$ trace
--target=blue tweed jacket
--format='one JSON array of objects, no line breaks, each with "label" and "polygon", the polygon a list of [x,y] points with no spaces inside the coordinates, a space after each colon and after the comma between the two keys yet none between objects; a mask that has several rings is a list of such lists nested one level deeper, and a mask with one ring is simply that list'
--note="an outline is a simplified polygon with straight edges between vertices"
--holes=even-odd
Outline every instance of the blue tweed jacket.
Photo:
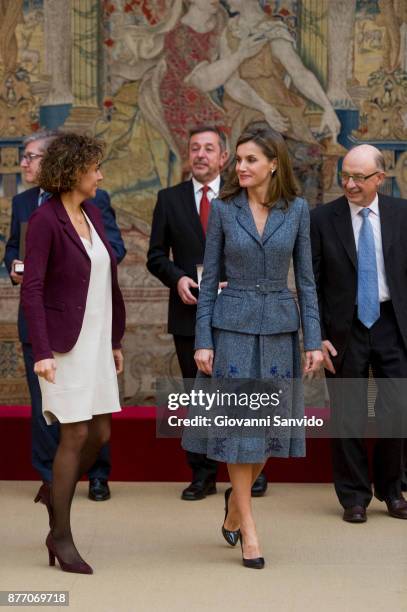
[{"label": "blue tweed jacket", "polygon": [[[261,239],[258,233],[247,199],[246,190],[242,191],[229,202],[218,200],[212,201],[207,233],[203,275],[200,290],[197,312],[195,348],[214,348],[212,333],[213,328],[253,334],[274,334],[297,331],[301,323],[296,300],[287,286],[287,280],[291,257],[293,258],[296,286],[300,308],[305,350],[312,350],[321,348],[321,339],[318,304],[312,267],[309,225],[309,212],[307,202],[298,196],[285,211],[282,201],[270,211]],[[218,294],[218,285],[222,258],[223,256],[228,286]]]}]

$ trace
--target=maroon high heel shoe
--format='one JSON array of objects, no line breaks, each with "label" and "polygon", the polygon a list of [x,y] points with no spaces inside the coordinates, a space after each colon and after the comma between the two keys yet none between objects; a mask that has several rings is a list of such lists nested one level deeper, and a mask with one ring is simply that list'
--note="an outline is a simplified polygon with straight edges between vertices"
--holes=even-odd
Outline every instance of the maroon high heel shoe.
[{"label": "maroon high heel shoe", "polygon": [[68,572],[84,574],[93,574],[93,568],[84,561],[76,563],[68,563],[62,560],[58,554],[56,550],[56,544],[52,536],[51,532],[49,532],[45,543],[47,547],[49,556],[49,566],[55,566],[55,558],[57,558],[60,566],[61,570]]},{"label": "maroon high heel shoe", "polygon": [[44,482],[41,486],[37,493],[36,497],[35,497],[33,502],[38,503],[39,501],[46,506],[48,512],[49,520],[49,527],[52,528],[53,524],[53,510],[51,502],[51,488],[48,483]]}]

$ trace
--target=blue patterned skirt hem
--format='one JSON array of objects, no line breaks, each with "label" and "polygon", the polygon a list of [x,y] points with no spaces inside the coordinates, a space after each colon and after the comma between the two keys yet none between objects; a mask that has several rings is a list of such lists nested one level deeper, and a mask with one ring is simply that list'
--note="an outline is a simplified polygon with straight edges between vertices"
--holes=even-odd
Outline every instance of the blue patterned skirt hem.
[{"label": "blue patterned skirt hem", "polygon": [[[301,359],[297,332],[268,335],[253,335],[214,329],[215,354],[212,380],[233,378],[254,380],[267,379],[284,382],[290,389],[290,394],[285,400],[283,417],[301,419],[304,415],[304,402],[301,378]],[[201,430],[199,435],[190,427],[184,429],[181,446],[188,451],[203,454],[214,460],[229,463],[263,463],[270,457],[305,457],[305,428],[296,426],[290,433],[290,428],[284,428],[284,433],[280,436],[276,434],[276,428],[265,426],[257,429],[254,436],[242,431],[242,435],[236,435],[236,430],[230,435],[225,436],[225,431],[214,428],[203,439]],[[206,376],[198,371],[197,387],[200,379]]]}]

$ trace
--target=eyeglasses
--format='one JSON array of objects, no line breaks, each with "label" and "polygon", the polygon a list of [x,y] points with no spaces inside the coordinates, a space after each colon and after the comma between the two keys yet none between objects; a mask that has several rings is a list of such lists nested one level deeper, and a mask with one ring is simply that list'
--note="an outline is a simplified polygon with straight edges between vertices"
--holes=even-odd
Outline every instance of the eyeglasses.
[{"label": "eyeglasses", "polygon": [[43,157],[43,154],[28,153],[24,153],[22,156],[21,161],[25,161],[29,164],[35,159]]},{"label": "eyeglasses", "polygon": [[353,179],[354,183],[357,184],[362,184],[370,178],[379,173],[379,171],[376,171],[366,176],[360,174],[352,175],[345,172],[339,172],[339,176],[342,182],[342,183],[346,183],[351,179]]}]

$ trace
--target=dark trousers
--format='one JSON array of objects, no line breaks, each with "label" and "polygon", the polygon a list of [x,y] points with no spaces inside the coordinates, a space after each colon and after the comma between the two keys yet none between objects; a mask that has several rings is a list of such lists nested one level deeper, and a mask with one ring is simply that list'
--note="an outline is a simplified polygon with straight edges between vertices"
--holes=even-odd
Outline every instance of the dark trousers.
[{"label": "dark trousers", "polygon": [[[42,399],[40,387],[37,376],[34,372],[34,362],[31,344],[22,344],[27,379],[31,398],[32,413],[31,417],[32,433],[32,464],[34,468],[40,475],[42,480],[52,482],[52,465],[59,441],[59,423],[56,422],[51,425],[47,425],[42,413]],[[95,478],[108,479],[111,467],[109,445],[107,444],[101,450],[98,458],[94,465],[88,473],[89,479]]]},{"label": "dark trousers", "polygon": [[[195,336],[189,336],[174,335],[174,340],[176,352],[183,378],[185,382],[186,391],[188,391],[192,380],[196,378],[197,368],[194,358],[194,348]],[[217,473],[217,462],[203,454],[186,451],[188,464],[192,471],[193,475],[193,480],[215,480]]]},{"label": "dark trousers", "polygon": [[336,369],[336,375],[326,373],[331,402],[333,435],[332,444],[333,473],[336,492],[343,507],[358,505],[367,507],[372,497],[367,451],[363,437],[366,429],[368,408],[367,397],[369,366],[371,366],[378,390],[378,394],[375,408],[377,437],[375,442],[372,471],[375,496],[380,500],[399,497],[401,492],[401,481],[403,446],[402,431],[405,426],[406,410],[406,399],[405,381],[399,379],[407,379],[407,354],[397,324],[391,302],[381,304],[380,319],[368,330],[357,318],[356,308],[351,331],[350,338],[341,364]]}]

